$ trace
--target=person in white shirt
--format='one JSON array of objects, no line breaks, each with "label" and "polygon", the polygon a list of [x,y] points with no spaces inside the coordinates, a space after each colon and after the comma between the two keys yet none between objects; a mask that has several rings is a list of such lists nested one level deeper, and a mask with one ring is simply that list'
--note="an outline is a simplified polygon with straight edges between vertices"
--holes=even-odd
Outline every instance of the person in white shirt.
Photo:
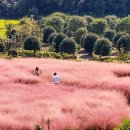
[{"label": "person in white shirt", "polygon": [[61,78],[58,74],[57,76],[57,72],[56,74],[55,72],[52,78],[52,82],[55,84],[59,84],[61,82]]}]

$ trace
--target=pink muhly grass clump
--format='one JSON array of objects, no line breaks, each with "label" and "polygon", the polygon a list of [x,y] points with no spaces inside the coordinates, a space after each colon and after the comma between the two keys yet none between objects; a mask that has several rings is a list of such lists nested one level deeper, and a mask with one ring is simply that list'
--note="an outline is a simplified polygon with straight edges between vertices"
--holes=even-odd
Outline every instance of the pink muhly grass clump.
[{"label": "pink muhly grass clump", "polygon": [[[0,130],[8,129],[9,130],[33,130],[36,124],[44,125],[45,128],[47,128],[46,122],[48,118],[51,120],[51,129],[56,130],[61,130],[64,128],[69,127],[73,129],[75,128],[88,129],[100,129],[104,130],[108,129],[112,130],[116,126],[120,124],[124,119],[130,117],[130,109],[128,103],[127,95],[130,95],[130,69],[129,65],[123,64],[104,63],[92,62],[78,62],[62,60],[38,59],[28,58],[30,59],[16,59],[8,60],[0,59],[1,74],[0,77],[0,118]],[[61,75],[62,83],[58,85],[55,85],[51,82],[54,71]],[[37,65],[41,71],[40,77],[33,75],[33,71]],[[40,121],[44,115],[44,121],[42,122]]]}]

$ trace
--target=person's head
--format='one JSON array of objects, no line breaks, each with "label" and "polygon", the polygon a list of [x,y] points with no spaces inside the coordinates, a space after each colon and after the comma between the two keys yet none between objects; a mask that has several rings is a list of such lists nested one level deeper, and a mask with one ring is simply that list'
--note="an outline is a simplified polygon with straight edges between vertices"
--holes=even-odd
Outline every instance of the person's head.
[{"label": "person's head", "polygon": [[37,68],[36,66],[35,70],[39,70],[38,66]]},{"label": "person's head", "polygon": [[54,75],[55,76],[58,74],[55,72]]}]

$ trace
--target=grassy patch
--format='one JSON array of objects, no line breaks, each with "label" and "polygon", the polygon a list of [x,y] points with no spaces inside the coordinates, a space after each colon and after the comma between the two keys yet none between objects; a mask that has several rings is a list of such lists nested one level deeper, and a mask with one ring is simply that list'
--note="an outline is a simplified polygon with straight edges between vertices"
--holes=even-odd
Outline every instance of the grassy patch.
[{"label": "grassy patch", "polygon": [[19,24],[19,21],[17,20],[0,20],[0,29],[5,29],[6,27],[6,25],[13,24],[14,25]]},{"label": "grassy patch", "polygon": [[6,29],[0,29],[0,39],[6,39]]},{"label": "grassy patch", "polygon": [[6,39],[6,25],[12,24],[13,25],[19,24],[19,21],[17,20],[0,20],[0,39]]}]

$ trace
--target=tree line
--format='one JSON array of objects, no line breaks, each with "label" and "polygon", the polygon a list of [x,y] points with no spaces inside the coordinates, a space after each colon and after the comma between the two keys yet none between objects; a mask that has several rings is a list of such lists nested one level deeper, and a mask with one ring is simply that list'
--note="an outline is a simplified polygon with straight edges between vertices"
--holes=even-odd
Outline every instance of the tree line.
[{"label": "tree line", "polygon": [[[62,13],[57,12],[52,14],[45,17],[41,17],[38,21],[32,17],[25,17],[19,20],[19,24],[13,25],[6,25],[7,32],[6,33],[8,38],[0,40],[0,52],[8,52],[11,50],[16,50],[18,51],[22,49],[20,52],[20,56],[26,55],[31,56],[36,56],[41,57],[46,54],[43,52],[48,52],[45,56],[52,56],[53,53],[53,57],[60,57],[59,54],[63,55],[64,54],[76,54],[80,53],[83,49],[87,53],[88,53],[90,57],[96,56],[110,56],[114,55],[122,54],[129,54],[130,50],[130,16],[122,18],[120,18],[114,15],[110,15],[103,17],[99,18],[95,18],[91,16],[87,16],[70,15]],[[24,50],[30,50],[34,53],[27,52]]]},{"label": "tree line", "polygon": [[114,14],[118,16],[125,16],[129,14],[130,12],[130,1],[128,0],[68,0],[70,1],[66,0],[0,0],[0,18],[18,18],[20,17],[33,15],[38,16],[48,15],[52,13],[53,12],[61,12],[71,14],[84,15],[84,14],[98,17]]}]

